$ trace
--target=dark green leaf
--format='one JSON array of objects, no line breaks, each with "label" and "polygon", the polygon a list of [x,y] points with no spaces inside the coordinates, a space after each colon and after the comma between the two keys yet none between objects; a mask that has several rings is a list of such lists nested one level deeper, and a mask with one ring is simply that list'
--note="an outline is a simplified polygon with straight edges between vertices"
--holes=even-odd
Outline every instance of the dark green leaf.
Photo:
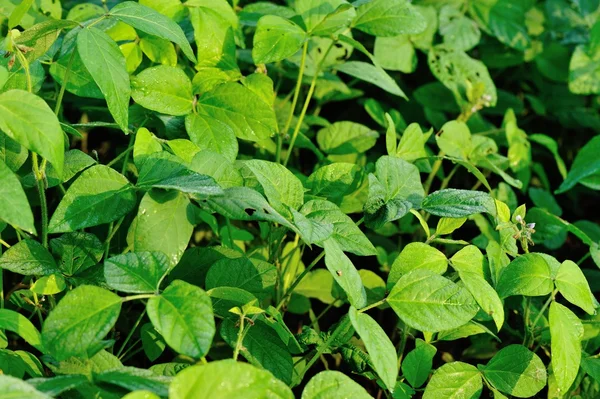
[{"label": "dark green leaf", "polygon": [[164,338],[167,344],[177,352],[195,358],[203,357],[209,351],[215,331],[215,325],[210,297],[200,288],[176,279],[167,287],[161,295],[152,297],[147,304],[147,310],[149,318],[156,329]]}]

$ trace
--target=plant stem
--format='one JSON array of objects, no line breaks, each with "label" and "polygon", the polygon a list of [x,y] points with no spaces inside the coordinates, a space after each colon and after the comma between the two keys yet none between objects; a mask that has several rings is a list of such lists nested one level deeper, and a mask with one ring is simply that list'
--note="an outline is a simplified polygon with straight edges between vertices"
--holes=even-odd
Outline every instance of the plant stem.
[{"label": "plant stem", "polygon": [[316,69],[306,98],[300,115],[296,124],[288,149],[285,160],[283,164],[285,167],[290,159],[294,145],[298,135],[304,118],[313,95],[318,77],[323,65],[326,58],[333,47],[335,41],[332,41],[330,45],[324,54]]},{"label": "plant stem", "polygon": [[387,302],[387,298],[385,298],[383,299],[365,307],[358,310],[359,313],[362,313],[371,309],[379,306]]},{"label": "plant stem", "polygon": [[304,44],[302,54],[298,75],[290,111],[283,131],[279,133],[278,139],[276,157],[276,162],[280,164],[280,160],[282,145],[282,137],[288,133],[297,103],[301,87],[304,74],[305,65],[308,48],[308,39]]},{"label": "plant stem", "polygon": [[244,325],[245,315],[241,314],[243,315],[240,318],[240,326],[236,343],[233,354],[233,360],[237,360],[240,351],[242,347],[243,342],[245,326]]},{"label": "plant stem", "polygon": [[22,67],[24,68],[26,77],[27,87],[29,93],[32,93],[33,90],[32,85],[31,75],[30,73],[29,64],[26,58],[22,53],[17,46],[14,46],[18,57]]},{"label": "plant stem", "polygon": [[59,93],[57,98],[54,113],[58,116],[64,95],[68,81],[69,76],[74,58],[75,52],[77,50],[73,50],[68,62],[63,79]]},{"label": "plant stem", "polygon": [[48,239],[47,235],[48,223],[48,212],[45,191],[45,172],[44,168],[40,168],[38,164],[38,155],[32,151],[32,158],[33,170],[37,186],[39,197],[41,209],[42,223],[42,233],[41,231],[42,239],[42,244],[46,249],[48,246]]},{"label": "plant stem", "polygon": [[275,309],[280,310],[288,296],[290,296],[294,290],[301,281],[316,265],[325,255],[325,253],[323,250],[311,263],[293,282],[284,294]]},{"label": "plant stem", "polygon": [[401,366],[408,335],[408,328],[405,324],[402,329],[402,332],[400,342],[398,348],[397,355],[398,361],[397,359],[398,369]]},{"label": "plant stem", "polygon": [[350,322],[348,318],[344,318],[342,322],[340,322],[336,328],[322,344],[317,348],[316,352],[313,356],[307,363],[304,369],[299,373],[299,377],[300,381],[301,381],[305,374],[320,357],[323,353],[329,346],[332,341],[336,339],[339,334],[346,328],[349,322]]},{"label": "plant stem", "polygon": [[130,340],[141,321],[144,316],[146,313],[146,309],[144,309],[133,326],[130,330],[125,340],[118,351],[116,355],[118,358],[121,355],[127,344]]},{"label": "plant stem", "polygon": [[433,181],[439,170],[441,166],[443,161],[442,157],[444,156],[444,152],[441,150],[438,154],[439,159],[435,161],[431,171],[424,185],[424,188],[425,196],[427,196],[431,187]]},{"label": "plant stem", "polygon": [[134,300],[143,299],[148,299],[153,297],[157,295],[155,294],[137,294],[139,295],[135,295],[124,297],[122,297],[122,302],[126,302]]},{"label": "plant stem", "polygon": [[5,241],[0,238],[0,244],[4,245],[6,248],[10,248],[12,246]]},{"label": "plant stem", "polygon": [[[554,290],[549,297],[540,310],[538,314],[531,325],[526,327],[531,333],[539,321],[539,320],[543,315],[546,310],[554,299],[555,296],[558,290]],[[527,335],[527,330],[525,333],[526,337]],[[530,345],[525,345],[528,346]]]}]

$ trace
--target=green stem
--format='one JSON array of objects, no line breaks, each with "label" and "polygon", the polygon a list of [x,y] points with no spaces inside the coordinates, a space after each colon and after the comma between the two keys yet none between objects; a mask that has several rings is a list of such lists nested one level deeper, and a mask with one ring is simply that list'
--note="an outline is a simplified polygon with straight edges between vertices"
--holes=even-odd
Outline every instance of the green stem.
[{"label": "green stem", "polygon": [[0,238],[0,244],[4,245],[6,248],[10,248],[11,246],[11,245],[7,243],[7,242]]},{"label": "green stem", "polygon": [[299,375],[299,380],[302,380],[307,370],[309,370],[320,357],[329,347],[331,343],[335,340],[340,333],[348,327],[349,319],[345,318],[342,322],[340,322],[336,328],[322,344],[318,346],[316,352],[313,356],[307,363],[305,367]]},{"label": "green stem", "polygon": [[398,348],[397,355],[398,361],[397,359],[398,369],[401,366],[406,345],[408,334],[408,328],[405,324],[402,329],[402,332],[400,342]]},{"label": "green stem", "polygon": [[283,305],[285,301],[292,293],[297,286],[302,280],[316,265],[325,255],[325,253],[323,250],[300,275],[294,280],[290,286],[286,291],[276,307],[277,310],[280,310]]},{"label": "green stem", "polygon": [[48,212],[45,191],[45,172],[44,168],[40,168],[38,162],[38,155],[32,151],[32,158],[33,170],[37,186],[39,197],[41,209],[42,223],[42,244],[46,249],[48,246],[48,239],[47,234],[48,226]]},{"label": "green stem", "polygon": [[444,156],[443,150],[442,152],[441,150],[438,154],[439,159],[435,161],[431,171],[424,185],[424,188],[425,196],[428,194],[431,187],[432,183],[440,168],[444,159],[440,158]]},{"label": "green stem", "polygon": [[306,98],[300,115],[296,124],[288,149],[285,160],[283,165],[286,166],[291,156],[293,148],[301,127],[309,105],[313,95],[318,77],[320,73],[325,60],[333,47],[336,41],[332,41],[330,45],[324,54],[316,69]]},{"label": "green stem", "polygon": [[16,52],[17,55],[21,64],[25,71],[27,86],[28,92],[32,93],[32,83],[30,71],[29,66],[29,64],[26,58],[22,53],[17,46],[15,46]]},{"label": "green stem", "polygon": [[125,340],[118,351],[116,355],[118,357],[120,357],[127,344],[130,340],[141,321],[146,312],[145,308],[143,312],[142,312],[133,326],[130,330]]},{"label": "green stem", "polygon": [[298,100],[304,74],[305,64],[307,55],[308,47],[308,39],[304,44],[302,54],[296,85],[293,97],[290,111],[283,131],[279,133],[278,139],[278,143],[276,155],[276,162],[279,163],[280,161],[282,142],[282,137],[288,133],[297,103]]},{"label": "green stem", "polygon": [[[557,292],[556,288],[551,294],[540,310],[538,314],[531,325],[529,326],[525,326],[530,330],[528,331],[532,332],[539,320],[543,315],[546,310],[550,305],[554,298]],[[527,331],[526,334],[527,336]]]},{"label": "green stem", "polygon": [[245,314],[240,317],[240,326],[236,343],[233,354],[233,360],[237,360],[240,351],[242,347],[245,329],[244,322],[245,318]]},{"label": "green stem", "polygon": [[64,95],[68,81],[69,75],[73,62],[76,50],[73,50],[68,62],[63,79],[59,93],[57,98],[54,113],[58,116]]},{"label": "green stem", "polygon": [[126,302],[141,299],[148,299],[153,297],[157,295],[155,294],[137,294],[139,295],[135,295],[124,297],[122,297],[122,302]]},{"label": "green stem", "polygon": [[135,346],[141,342],[141,338],[138,338],[121,356],[119,359],[123,364],[136,354],[143,350],[143,347],[139,348],[135,349],[137,350],[132,351]]},{"label": "green stem", "polygon": [[365,307],[358,310],[359,313],[362,313],[367,311],[371,309],[379,306],[387,302],[387,298],[385,298],[383,299]]}]

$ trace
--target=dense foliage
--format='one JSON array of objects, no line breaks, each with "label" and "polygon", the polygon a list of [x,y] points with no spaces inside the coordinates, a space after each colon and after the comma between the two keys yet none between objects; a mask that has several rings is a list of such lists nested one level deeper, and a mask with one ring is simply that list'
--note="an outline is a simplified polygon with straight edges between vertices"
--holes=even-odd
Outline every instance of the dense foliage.
[{"label": "dense foliage", "polygon": [[598,211],[600,181],[600,0],[281,0],[276,2],[224,0],[142,0],[138,1],[0,0],[2,43],[0,63],[0,389],[0,398],[294,398],[413,398],[600,397],[600,319],[594,292],[600,291],[600,217]]}]

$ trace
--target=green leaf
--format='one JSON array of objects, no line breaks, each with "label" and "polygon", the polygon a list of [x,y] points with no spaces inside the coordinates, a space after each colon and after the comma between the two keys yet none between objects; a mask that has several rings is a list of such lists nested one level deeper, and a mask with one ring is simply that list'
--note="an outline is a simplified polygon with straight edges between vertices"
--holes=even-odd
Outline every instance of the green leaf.
[{"label": "green leaf", "polygon": [[165,376],[160,376],[149,370],[132,367],[123,367],[116,369],[94,374],[94,380],[104,384],[108,384],[120,387],[130,391],[139,390],[143,390],[165,397],[168,395],[168,389],[171,379]]},{"label": "green leaf", "polygon": [[115,42],[104,32],[94,27],[89,27],[81,30],[77,35],[77,50],[84,66],[100,89],[106,100],[110,111],[115,121],[124,132],[128,134],[128,112],[131,90],[129,76],[127,72],[125,57]]},{"label": "green leaf", "polygon": [[447,48],[442,45],[432,48],[428,55],[428,62],[431,70],[435,77],[449,89],[452,91],[457,102],[462,108],[466,108],[472,103],[480,103],[486,106],[495,106],[497,101],[497,93],[495,85],[489,74],[487,67],[480,61],[472,58],[462,51]]},{"label": "green leaf", "polygon": [[458,6],[450,5],[445,5],[440,10],[440,33],[443,37],[444,43],[449,47],[464,51],[469,51],[479,43],[481,37],[481,33],[476,22],[465,16]]},{"label": "green leaf", "polygon": [[142,341],[142,346],[146,355],[150,361],[154,362],[164,351],[166,347],[166,343],[160,334],[156,330],[151,323],[147,323],[141,326],[140,332],[140,336]]},{"label": "green leaf", "polygon": [[301,212],[311,220],[322,223],[333,223],[333,230],[331,238],[335,240],[342,251],[352,253],[361,256],[366,256],[375,255],[376,251],[373,245],[352,219],[341,211],[339,207],[331,202],[323,200],[312,200],[303,205]]},{"label": "green leaf", "polygon": [[156,330],[163,336],[166,343],[178,353],[195,358],[201,358],[209,351],[215,331],[215,325],[210,297],[200,288],[179,280],[175,280],[163,291],[161,295],[150,298],[146,307],[149,317]]},{"label": "green leaf", "polygon": [[118,4],[110,10],[109,15],[114,17],[123,22],[130,25],[136,29],[151,35],[157,36],[175,43],[180,46],[183,52],[190,61],[196,62],[196,59],[185,35],[181,28],[171,19],[163,15],[148,7],[132,1],[127,1]]},{"label": "green leaf", "polygon": [[234,220],[265,220],[281,224],[296,232],[298,231],[292,224],[270,205],[260,193],[247,187],[233,187],[225,190],[224,196],[208,198],[207,205],[213,210],[224,216]]},{"label": "green leaf", "polygon": [[35,389],[33,386],[22,380],[8,375],[0,375],[0,399],[26,398],[29,399],[51,399],[52,397]]},{"label": "green leaf", "polygon": [[381,67],[387,70],[398,71],[409,74],[414,72],[417,66],[417,54],[408,34],[391,37],[377,37],[375,41],[374,56]]},{"label": "green leaf", "polygon": [[205,115],[189,114],[185,119],[185,127],[191,141],[195,144],[202,150],[209,150],[221,155],[230,162],[235,161],[238,153],[238,144],[234,130],[226,123],[212,117]]},{"label": "green leaf", "polygon": [[36,378],[28,380],[29,384],[32,384],[37,389],[42,392],[55,397],[66,391],[70,390],[87,383],[88,379],[83,375],[72,374],[74,375],[69,375],[57,376],[50,378]]},{"label": "green leaf", "polygon": [[15,38],[14,43],[18,45],[30,48],[30,50],[23,54],[30,63],[44,55],[52,46],[62,30],[72,28],[78,25],[74,21],[54,19],[56,20],[50,20],[39,23],[23,31],[19,36]]},{"label": "green leaf", "polygon": [[40,155],[53,165],[59,176],[62,176],[64,159],[64,136],[57,118],[46,102],[38,96],[22,90],[10,90],[0,94],[0,129],[8,136],[26,148]]},{"label": "green leaf", "polygon": [[121,308],[121,298],[108,290],[98,287],[86,285],[82,285],[67,293],[50,313],[43,324],[42,331],[42,337],[43,343],[48,352],[57,360],[65,360],[72,356],[76,356],[84,358],[89,358],[97,352],[103,339],[113,327],[119,315]]},{"label": "green leaf", "polygon": [[565,260],[561,265],[556,276],[555,281],[556,287],[565,299],[584,310],[586,312],[591,315],[595,315],[596,302],[593,294],[590,289],[587,279],[577,264],[569,260]]},{"label": "green leaf", "polygon": [[66,84],[66,91],[79,96],[92,98],[103,99],[104,97],[102,92],[94,80],[92,76],[87,70],[77,50],[73,49],[70,53],[64,55],[50,65],[49,71],[51,75],[56,81],[62,85],[65,81],[67,67],[71,62],[71,67]]},{"label": "green leaf", "polygon": [[20,23],[31,7],[34,1],[32,0],[24,0],[17,5],[8,16],[8,25],[9,29],[13,29],[15,27]]},{"label": "green leaf", "polygon": [[487,381],[495,388],[504,393],[523,398],[534,396],[545,386],[547,377],[545,367],[541,360],[537,355],[521,345],[510,345],[497,352],[487,365],[479,367]]},{"label": "green leaf", "polygon": [[171,115],[186,115],[192,112],[193,104],[192,85],[189,78],[182,69],[175,67],[161,65],[145,69],[136,76],[131,79],[131,95],[134,101],[143,107],[161,113]]},{"label": "green leaf", "polygon": [[340,398],[367,399],[372,399],[372,396],[359,384],[349,377],[339,371],[327,370],[319,373],[309,380],[302,393],[301,399],[336,399]]},{"label": "green leaf", "polygon": [[[452,256],[450,260],[452,267],[459,272],[470,272],[478,274],[481,277],[486,277],[488,267],[487,262],[480,249],[473,245],[467,245]],[[491,251],[486,250],[489,257]]]},{"label": "green leaf", "polygon": [[177,190],[184,193],[190,194],[195,198],[202,198],[223,194],[222,190],[216,182],[209,176],[199,174],[188,168],[181,159],[166,152],[163,152],[150,155],[146,157],[142,166],[139,171],[137,187],[148,190],[153,187],[156,188]]},{"label": "green leaf", "polygon": [[33,215],[29,203],[17,176],[12,171],[4,162],[0,160],[0,220],[31,233],[35,233],[35,229]]},{"label": "green leaf", "polygon": [[38,279],[30,286],[30,290],[36,294],[45,295],[53,295],[63,291],[67,288],[67,283],[65,279],[62,274],[49,274],[51,275],[44,276]]},{"label": "green leaf", "polygon": [[461,362],[451,362],[444,365],[437,369],[433,375],[424,392],[423,399],[471,399],[480,397],[483,386],[481,375],[477,368],[469,364]]},{"label": "green leaf", "polygon": [[25,239],[9,248],[0,258],[0,267],[18,274],[27,275],[48,275],[59,272],[57,266],[50,252],[39,243],[31,239]]},{"label": "green leaf", "polygon": [[264,261],[243,257],[233,259],[225,258],[213,263],[206,276],[206,288],[210,289],[218,287],[235,287],[249,292],[260,299],[273,295],[275,285],[277,281],[277,269],[272,265]]},{"label": "green leaf", "polygon": [[472,146],[471,133],[468,126],[464,122],[456,121],[451,121],[444,124],[440,130],[440,131],[435,137],[440,150],[453,157],[466,160],[471,152]]},{"label": "green leaf", "polygon": [[[232,76],[240,77],[240,73],[236,61],[236,45],[234,36],[234,32],[237,18],[231,7],[226,1],[219,0],[217,1],[203,2],[200,7],[190,7],[190,18],[192,26],[194,30],[194,36],[199,56],[198,67],[216,67],[226,72]],[[233,20],[229,19],[228,13],[232,14]]]},{"label": "green leaf", "polygon": [[213,399],[228,399],[234,397],[242,397],[250,399],[268,398],[277,399],[293,399],[293,395],[290,389],[282,382],[278,380],[269,372],[246,363],[237,362],[230,359],[228,360],[213,361],[207,364],[189,367],[182,371],[173,379],[169,391],[169,397],[173,399],[191,399],[201,397],[209,397]]},{"label": "green leaf", "polygon": [[388,390],[393,391],[398,373],[398,367],[395,348],[387,334],[375,320],[365,313],[360,313],[352,306],[349,311],[349,317],[354,328],[363,342],[370,357],[373,367],[388,389]]},{"label": "green leaf", "polygon": [[10,170],[14,172],[18,171],[21,166],[25,163],[29,156],[29,153],[26,148],[25,148],[2,132],[0,130],[0,161],[4,163]]},{"label": "green leaf", "polygon": [[330,36],[349,26],[356,14],[355,9],[345,0],[299,0],[294,3],[296,13],[301,16],[304,23],[310,35],[315,36]]},{"label": "green leaf", "polygon": [[310,175],[306,181],[306,186],[311,190],[311,194],[318,196],[325,197],[329,199],[334,198],[338,198],[348,194],[356,188],[357,181],[360,171],[360,167],[351,163],[338,162],[328,165],[322,166]]},{"label": "green leaf", "polygon": [[335,67],[335,69],[356,78],[372,84],[379,87],[388,92],[397,96],[407,99],[405,94],[392,77],[387,74],[384,69],[379,66],[360,61],[349,61]]},{"label": "green leaf", "polygon": [[411,208],[419,208],[425,194],[421,184],[418,167],[399,158],[387,156],[382,156],[377,160],[375,176],[369,175],[369,194],[364,207],[365,211],[365,220],[368,227],[378,228],[387,223],[401,218],[407,214]]},{"label": "green leaf", "polygon": [[272,15],[264,15],[258,22],[253,41],[252,58],[256,64],[264,64],[283,60],[295,54],[301,47],[307,38],[306,33],[295,23],[287,19]]},{"label": "green leaf", "polygon": [[432,369],[432,362],[437,350],[434,346],[420,339],[416,339],[416,347],[408,353],[402,362],[402,373],[411,386],[417,388],[423,385],[426,381]]},{"label": "green leaf", "polygon": [[520,256],[516,258],[502,270],[496,285],[496,290],[501,299],[514,295],[535,296],[547,295],[553,290],[553,283],[550,269],[545,259],[540,255],[533,253],[528,253]]},{"label": "green leaf", "polygon": [[53,214],[48,227],[50,233],[68,232],[103,224],[116,220],[130,212],[136,204],[136,196],[133,187],[123,175],[104,165],[95,165],[84,171],[73,183],[69,188]]},{"label": "green leaf", "polygon": [[260,141],[268,138],[277,132],[277,123],[273,107],[261,100],[259,96],[249,89],[237,83],[225,83],[202,95],[198,101],[197,106],[198,114],[205,118],[214,119],[228,125],[238,138],[251,141]]},{"label": "green leaf", "polygon": [[415,123],[411,123],[404,131],[397,148],[395,155],[396,156],[409,162],[413,162],[419,158],[427,157],[427,153],[425,147],[427,141],[431,134],[432,130],[426,133],[423,133],[419,125]]},{"label": "green leaf", "polygon": [[40,351],[44,353],[44,348],[42,344],[42,338],[39,332],[33,324],[24,316],[14,311],[6,309],[0,309],[0,329],[7,330],[12,332],[18,335],[29,344]]},{"label": "green leaf", "polygon": [[413,242],[406,245],[392,264],[388,278],[387,285],[389,289],[399,280],[401,276],[415,270],[427,270],[437,274],[442,275],[447,269],[448,261],[445,255],[435,248],[427,244],[418,242]]},{"label": "green leaf", "polygon": [[428,270],[421,269],[413,271],[401,277],[391,291],[387,301],[392,308],[406,324],[421,331],[434,332],[455,328],[465,324],[474,317],[478,310],[478,306],[469,292],[446,278]]},{"label": "green leaf", "polygon": [[500,331],[504,321],[504,311],[503,304],[497,293],[489,283],[479,274],[475,272],[459,271],[459,275],[461,280],[472,295],[483,311],[493,318],[498,332]]},{"label": "green leaf", "polygon": [[593,189],[598,189],[591,180],[600,170],[600,159],[598,159],[597,155],[600,150],[600,136],[595,136],[590,140],[581,148],[579,150],[565,180],[561,184],[559,188],[554,192],[558,195],[572,189],[578,182]]},{"label": "green leaf", "polygon": [[366,151],[374,146],[379,136],[377,132],[363,125],[352,122],[342,121],[344,122],[337,122],[320,130],[317,135],[317,141],[320,149],[327,153],[336,155],[362,153]]},{"label": "green leaf", "polygon": [[308,273],[305,278],[303,278],[294,290],[294,294],[305,296],[307,298],[315,298],[326,304],[331,304],[336,303],[341,304],[341,300],[333,296],[338,294],[334,285],[334,280],[332,275],[327,269],[317,269]]},{"label": "green leaf", "polygon": [[569,88],[572,93],[584,95],[600,93],[600,69],[598,66],[598,61],[600,58],[600,47],[592,48],[591,45],[578,45],[571,57],[569,67]]},{"label": "green leaf", "polygon": [[435,233],[437,235],[446,235],[451,234],[465,223],[467,219],[465,217],[457,218],[449,218],[441,217],[438,222]]},{"label": "green leaf", "polygon": [[[251,364],[265,369],[272,373],[275,377],[289,385],[292,381],[293,361],[292,357],[287,347],[273,328],[265,322],[261,320],[257,320],[247,331],[242,340],[242,348],[240,352]],[[221,325],[220,330],[221,336],[233,349],[236,345],[240,329],[232,319],[226,319]]]},{"label": "green leaf", "polygon": [[239,316],[228,311],[236,306],[240,308],[245,305],[252,302],[258,302],[257,297],[243,289],[232,287],[221,286],[210,289],[206,293],[211,297],[214,314],[222,318],[234,318],[239,319]]},{"label": "green leaf", "polygon": [[531,39],[527,31],[526,18],[526,14],[530,6],[517,0],[486,0],[473,4],[469,4],[469,9],[470,13],[480,24],[483,28],[494,36],[501,42],[517,50],[523,51],[529,48],[531,44]]},{"label": "green leaf", "polygon": [[142,167],[144,162],[149,156],[153,154],[162,152],[162,145],[158,140],[148,129],[144,128],[140,128],[136,133],[135,138],[133,149],[133,159],[135,164],[138,169]]},{"label": "green leaf", "polygon": [[280,164],[272,162],[260,160],[243,161],[243,166],[249,168],[262,187],[267,198],[274,208],[282,212],[286,211],[280,204],[284,204],[294,209],[298,209],[304,202],[304,189],[300,180],[284,166]]},{"label": "green leaf", "polygon": [[212,177],[222,188],[238,187],[243,185],[244,181],[239,171],[227,158],[220,154],[209,150],[202,150],[197,153],[192,160],[190,167],[195,172]]},{"label": "green leaf", "polygon": [[329,238],[323,242],[323,247],[325,251],[325,263],[335,280],[342,288],[347,295],[351,305],[357,308],[361,308],[367,306],[367,301],[366,292],[359,274],[357,270],[348,257],[344,253],[335,239],[336,238]]},{"label": "green leaf", "polygon": [[67,276],[72,276],[87,269],[98,264],[104,253],[104,249],[103,245],[97,237],[91,233],[79,232],[67,233],[58,238],[50,240],[50,246],[54,255],[58,258],[58,265],[61,272]]},{"label": "green leaf", "polygon": [[107,284],[112,288],[119,291],[131,293],[152,293],[158,291],[159,285],[168,270],[170,265],[169,260],[162,252],[130,252],[125,254],[112,257],[108,259],[104,262],[104,274]]},{"label": "green leaf", "polygon": [[486,213],[495,214],[495,204],[493,198],[487,193],[479,191],[462,190],[454,189],[444,189],[432,193],[424,199],[421,206],[423,210],[431,214],[442,217],[460,218],[480,213]]},{"label": "green leaf", "polygon": [[375,36],[380,36],[384,37],[395,36],[402,34],[417,34],[423,32],[427,25],[427,21],[419,12],[415,7],[405,0],[373,0],[359,6],[357,10],[357,15],[352,24],[354,28]]},{"label": "green leaf", "polygon": [[582,323],[575,314],[566,307],[554,301],[553,301],[549,309],[549,323],[551,339],[551,355],[552,372],[557,384],[559,392],[567,393],[577,376],[581,360],[581,355],[582,347],[581,342],[584,336],[584,329]]},{"label": "green leaf", "polygon": [[137,252],[148,251],[159,251],[165,253],[172,265],[176,265],[187,247],[193,231],[193,226],[190,220],[190,200],[182,194],[177,192],[161,192],[153,190],[145,194],[139,206],[136,222],[132,224],[133,242],[133,250]]}]

